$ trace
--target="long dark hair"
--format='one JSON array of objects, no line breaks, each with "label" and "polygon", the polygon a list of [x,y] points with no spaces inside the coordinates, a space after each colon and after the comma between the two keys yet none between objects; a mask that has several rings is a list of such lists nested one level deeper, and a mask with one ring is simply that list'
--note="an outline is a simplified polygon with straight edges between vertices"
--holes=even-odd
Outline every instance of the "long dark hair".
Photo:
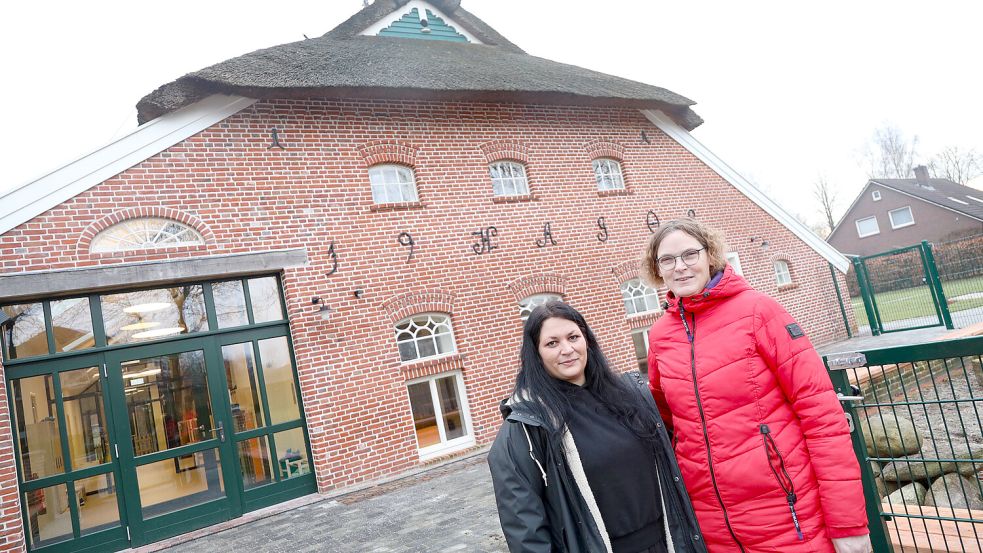
[{"label": "long dark hair", "polygon": [[565,427],[571,405],[568,384],[555,379],[547,372],[538,349],[540,335],[544,322],[551,318],[560,318],[574,322],[582,333],[587,345],[587,360],[583,388],[590,392],[599,402],[610,410],[623,425],[643,440],[654,441],[658,431],[656,423],[659,419],[657,411],[641,394],[638,389],[613,371],[598,345],[596,337],[581,314],[568,304],[558,301],[551,301],[535,308],[526,321],[520,355],[521,363],[513,397],[523,403],[523,408],[532,411],[543,423],[551,440],[558,443]]}]

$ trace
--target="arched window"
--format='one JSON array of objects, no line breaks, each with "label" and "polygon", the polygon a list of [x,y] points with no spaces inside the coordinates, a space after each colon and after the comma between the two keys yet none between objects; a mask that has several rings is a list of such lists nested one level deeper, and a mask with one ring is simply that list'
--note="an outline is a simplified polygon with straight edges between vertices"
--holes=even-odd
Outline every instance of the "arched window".
[{"label": "arched window", "polygon": [[777,285],[780,286],[787,285],[792,283],[792,279],[789,266],[787,262],[783,260],[778,260],[774,262],[774,267]]},{"label": "arched window", "polygon": [[629,315],[660,310],[659,300],[657,291],[641,282],[637,277],[626,282],[621,285],[621,290],[626,310]]},{"label": "arched window", "polygon": [[93,239],[90,246],[90,252],[114,252],[175,246],[191,246],[204,244],[204,239],[196,230],[186,225],[170,219],[151,217],[145,217],[126,220],[113,225],[97,234]]},{"label": "arched window", "polygon": [[383,164],[370,167],[368,172],[373,196],[373,201],[378,204],[389,203],[412,202],[419,201],[413,172],[409,167],[391,164]]},{"label": "arched window", "polygon": [[489,165],[489,168],[493,186],[493,192],[495,196],[506,196],[529,195],[529,190],[528,183],[524,166],[520,163],[512,161],[499,161]]},{"label": "arched window", "polygon": [[525,321],[536,307],[544,304],[550,301],[562,301],[561,296],[555,294],[545,293],[543,294],[535,294],[522,299],[519,303],[519,313],[521,320]]},{"label": "arched window", "polygon": [[434,313],[418,314],[402,320],[395,325],[395,335],[402,363],[450,354],[456,351],[449,315]]},{"label": "arched window", "polygon": [[600,158],[593,161],[593,167],[598,188],[600,191],[606,190],[625,189],[622,173],[621,164],[616,160],[608,158]]}]

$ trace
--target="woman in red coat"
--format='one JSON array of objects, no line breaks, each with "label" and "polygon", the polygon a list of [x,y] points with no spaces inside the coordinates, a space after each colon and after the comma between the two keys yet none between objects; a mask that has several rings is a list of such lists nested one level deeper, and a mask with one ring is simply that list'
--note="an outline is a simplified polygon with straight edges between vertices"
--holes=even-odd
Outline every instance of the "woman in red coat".
[{"label": "woman in red coat", "polygon": [[775,300],[754,290],[726,264],[725,247],[719,233],[689,218],[668,222],[653,235],[643,258],[643,272],[651,284],[668,286],[668,310],[650,329],[649,385],[674,438],[677,459],[710,552],[778,552],[867,553],[870,547],[859,466],[852,448],[847,423],[822,362],[803,331]]}]

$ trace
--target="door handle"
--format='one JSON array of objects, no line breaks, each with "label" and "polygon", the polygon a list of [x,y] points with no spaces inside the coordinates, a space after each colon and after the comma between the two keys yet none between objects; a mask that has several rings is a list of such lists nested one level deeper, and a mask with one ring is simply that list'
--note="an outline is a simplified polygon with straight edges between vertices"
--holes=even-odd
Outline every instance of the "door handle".
[{"label": "door handle", "polygon": [[217,422],[216,429],[219,438],[222,443],[226,442],[225,441],[224,423],[221,420]]}]

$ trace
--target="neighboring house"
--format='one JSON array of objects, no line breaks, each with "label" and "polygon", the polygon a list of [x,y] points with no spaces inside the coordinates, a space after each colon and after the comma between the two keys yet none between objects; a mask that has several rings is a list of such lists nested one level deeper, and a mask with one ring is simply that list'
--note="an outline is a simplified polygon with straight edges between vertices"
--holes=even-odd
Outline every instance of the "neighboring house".
[{"label": "neighboring house", "polygon": [[983,192],[945,179],[929,178],[927,168],[920,166],[915,168],[916,179],[870,179],[827,239],[838,251],[851,255],[869,255],[918,244],[923,240],[938,242],[983,233]]},{"label": "neighboring house", "polygon": [[644,369],[645,329],[660,316],[662,293],[639,282],[639,253],[659,223],[690,213],[723,231],[731,246],[728,257],[755,286],[784,303],[817,344],[845,337],[829,265],[843,289],[849,261],[708,152],[689,132],[701,123],[687,99],[668,90],[530,56],[453,1],[378,0],[324,36],[246,54],[169,82],[140,101],[138,130],[0,198],[0,320],[5,391],[0,400],[0,550],[112,551],[155,541],[300,496],[392,476],[491,442],[501,422],[498,404],[513,387],[524,315],[549,298],[570,302],[584,312],[617,370]]}]

